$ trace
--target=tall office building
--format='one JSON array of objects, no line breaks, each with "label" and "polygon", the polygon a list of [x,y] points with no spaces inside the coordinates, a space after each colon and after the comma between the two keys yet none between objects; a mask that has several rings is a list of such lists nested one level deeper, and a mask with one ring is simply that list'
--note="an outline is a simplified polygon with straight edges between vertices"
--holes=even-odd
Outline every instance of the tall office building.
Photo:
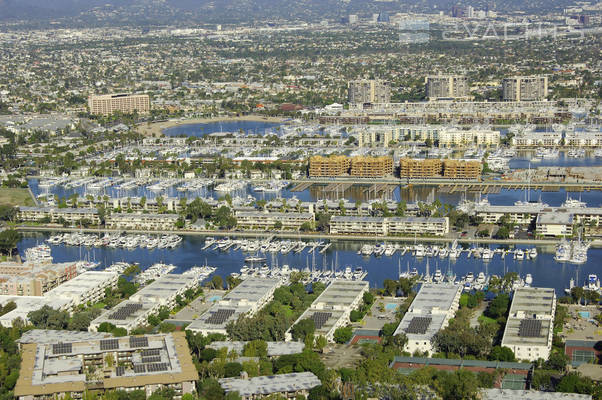
[{"label": "tall office building", "polygon": [[124,94],[109,94],[105,95],[90,95],[88,102],[90,113],[98,115],[109,115],[117,111],[127,114],[132,113],[136,111],[140,114],[148,113],[150,110],[150,99],[148,95]]},{"label": "tall office building", "polygon": [[469,86],[467,77],[459,75],[438,75],[434,76],[428,76],[425,78],[426,90],[426,95],[429,99],[452,98],[463,98],[468,96]]},{"label": "tall office building", "polygon": [[356,80],[348,82],[348,102],[351,104],[378,103],[389,103],[391,95],[390,85],[388,82],[381,80]]},{"label": "tall office building", "polygon": [[506,101],[536,101],[543,100],[546,98],[548,91],[548,80],[547,76],[517,76],[503,79],[503,99]]}]

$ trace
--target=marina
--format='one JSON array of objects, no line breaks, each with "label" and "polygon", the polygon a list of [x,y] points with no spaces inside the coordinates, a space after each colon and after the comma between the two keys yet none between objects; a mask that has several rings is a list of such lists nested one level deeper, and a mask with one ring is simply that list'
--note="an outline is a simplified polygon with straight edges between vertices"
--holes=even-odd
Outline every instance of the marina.
[{"label": "marina", "polygon": [[[91,264],[98,263],[97,271],[119,263],[138,263],[143,271],[156,263],[176,266],[170,273],[182,273],[194,267],[209,265],[216,268],[215,273],[225,278],[231,274],[255,276],[274,276],[296,270],[308,272],[311,279],[326,280],[333,277],[353,276],[361,270],[371,287],[382,287],[384,279],[397,279],[401,276],[419,275],[423,281],[446,279],[464,283],[471,280],[482,282],[478,275],[482,272],[486,279],[494,275],[503,276],[509,272],[516,272],[525,285],[529,280],[532,286],[554,287],[559,295],[567,289],[570,280],[577,281],[574,285],[583,286],[589,274],[600,274],[599,259],[602,255],[602,248],[589,248],[587,260],[581,264],[555,261],[556,246],[522,246],[508,247],[492,245],[488,247],[463,247],[458,244],[446,246],[425,243],[396,247],[377,241],[370,243],[352,241],[286,241],[259,239],[216,239],[197,236],[185,236],[177,248],[157,248],[87,247],[48,243],[55,263],[86,259]],[[24,258],[25,249],[43,244],[50,235],[38,233],[27,233],[18,246],[20,253]],[[305,242],[305,247],[300,251],[289,250],[282,253],[283,248],[290,249],[294,242],[299,250],[299,242]],[[382,255],[376,255],[375,250],[382,251]],[[261,247],[269,249],[262,253]]]}]

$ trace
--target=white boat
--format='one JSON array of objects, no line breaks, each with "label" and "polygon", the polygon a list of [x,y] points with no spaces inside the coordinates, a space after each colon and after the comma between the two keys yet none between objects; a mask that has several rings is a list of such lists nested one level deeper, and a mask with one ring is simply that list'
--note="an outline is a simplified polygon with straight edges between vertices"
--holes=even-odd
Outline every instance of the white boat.
[{"label": "white boat", "polygon": [[588,280],[586,285],[584,288],[588,290],[597,291],[601,290],[600,289],[600,281],[597,276],[596,274],[591,274],[588,276]]},{"label": "white boat", "polygon": [[489,248],[484,248],[482,254],[482,259],[485,260],[491,260],[493,257],[494,252]]},{"label": "white boat", "polygon": [[535,259],[538,255],[537,249],[535,248],[531,248],[533,249],[529,249],[528,254],[529,259]]},{"label": "white boat", "polygon": [[417,244],[414,249],[415,251],[415,256],[418,257],[424,257],[425,255],[425,247],[421,244]]},{"label": "white boat", "polygon": [[527,274],[525,278],[525,284],[529,286],[533,283],[533,279],[531,274]]},{"label": "white boat", "polygon": [[571,257],[571,245],[564,238],[557,246],[556,251],[555,258],[554,256],[555,261],[560,262],[566,262],[570,261]]},{"label": "white boat", "polygon": [[444,277],[440,269],[436,269],[436,270],[433,276],[433,281],[439,283],[443,281]]},{"label": "white boat", "polygon": [[524,260],[525,254],[523,250],[521,249],[516,249],[514,253],[514,259],[519,260]]}]

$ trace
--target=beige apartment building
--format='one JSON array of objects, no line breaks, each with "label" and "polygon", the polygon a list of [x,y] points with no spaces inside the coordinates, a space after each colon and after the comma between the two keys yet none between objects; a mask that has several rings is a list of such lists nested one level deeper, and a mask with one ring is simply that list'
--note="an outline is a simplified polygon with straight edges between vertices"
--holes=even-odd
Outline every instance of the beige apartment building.
[{"label": "beige apartment building", "polygon": [[130,114],[136,112],[140,114],[144,114],[150,112],[150,99],[148,95],[142,94],[109,94],[105,95],[93,95],[89,96],[88,103],[89,109],[91,114],[100,115],[110,115],[117,111],[126,114]]},{"label": "beige apartment building", "polygon": [[364,80],[356,80],[348,82],[348,102],[351,104],[362,104],[369,103],[373,104],[378,103],[390,103],[391,91],[390,85],[388,82],[381,80]]},{"label": "beige apartment building", "polygon": [[450,99],[464,98],[468,97],[469,88],[467,76],[459,75],[438,75],[434,76],[427,76],[425,79],[426,91],[426,95],[429,99],[433,100],[445,98]]},{"label": "beige apartment building", "polygon": [[547,76],[516,76],[503,79],[502,85],[503,87],[503,97],[504,101],[538,101],[543,100],[547,97],[548,91],[548,80]]}]

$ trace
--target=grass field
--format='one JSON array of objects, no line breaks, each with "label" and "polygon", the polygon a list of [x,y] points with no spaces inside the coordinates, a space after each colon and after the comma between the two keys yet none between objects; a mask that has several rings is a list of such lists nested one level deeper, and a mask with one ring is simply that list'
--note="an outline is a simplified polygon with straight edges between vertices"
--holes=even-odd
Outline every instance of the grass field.
[{"label": "grass field", "polygon": [[0,204],[18,206],[16,205],[29,206],[34,206],[35,204],[28,190],[29,189],[15,188],[0,188]]}]

